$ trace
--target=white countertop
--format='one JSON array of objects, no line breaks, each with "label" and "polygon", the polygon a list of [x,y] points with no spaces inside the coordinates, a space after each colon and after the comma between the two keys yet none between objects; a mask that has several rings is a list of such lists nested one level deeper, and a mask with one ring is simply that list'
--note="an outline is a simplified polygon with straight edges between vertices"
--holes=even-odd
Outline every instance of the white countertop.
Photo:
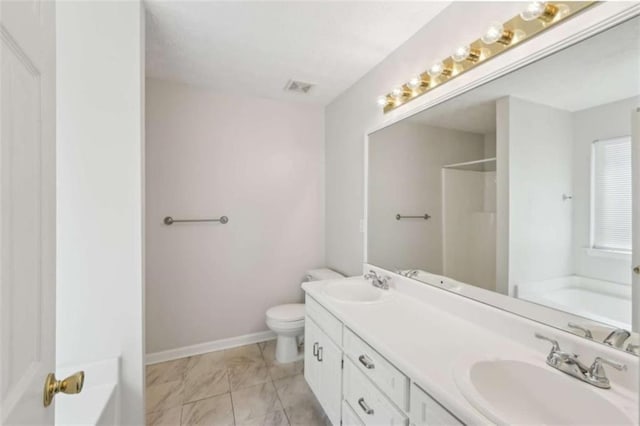
[{"label": "white countertop", "polygon": [[[490,424],[491,422],[473,407],[459,390],[454,380],[453,371],[460,359],[471,356],[523,360],[547,368],[544,355],[468,319],[455,316],[427,302],[392,289],[390,297],[379,303],[351,303],[338,301],[324,294],[323,289],[329,281],[303,283],[302,287],[308,295],[312,297],[368,343],[446,408],[466,424]],[[637,419],[637,398],[627,389],[613,386],[604,397],[619,405],[622,400],[625,404],[624,411],[632,418]],[[507,313],[500,312],[508,320]],[[567,380],[575,380],[567,376]]]}]

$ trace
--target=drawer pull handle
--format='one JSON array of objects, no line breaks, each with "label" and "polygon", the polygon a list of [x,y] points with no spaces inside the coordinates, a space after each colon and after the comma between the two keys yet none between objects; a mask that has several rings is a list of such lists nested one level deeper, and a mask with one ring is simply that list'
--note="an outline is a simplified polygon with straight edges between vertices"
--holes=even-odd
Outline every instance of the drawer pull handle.
[{"label": "drawer pull handle", "polygon": [[359,407],[360,406],[367,415],[372,415],[374,414],[374,410],[367,405],[363,397],[358,400]]},{"label": "drawer pull handle", "polygon": [[320,346],[318,349],[317,360],[321,362],[323,361],[322,355],[323,351],[323,347]]},{"label": "drawer pull handle", "polygon": [[317,357],[318,351],[318,347],[319,343],[317,342],[316,341],[313,345],[313,356]]},{"label": "drawer pull handle", "polygon": [[365,355],[360,355],[358,359],[359,359],[360,363],[366,367],[368,369],[373,369],[376,367],[375,366],[371,359],[370,359]]}]

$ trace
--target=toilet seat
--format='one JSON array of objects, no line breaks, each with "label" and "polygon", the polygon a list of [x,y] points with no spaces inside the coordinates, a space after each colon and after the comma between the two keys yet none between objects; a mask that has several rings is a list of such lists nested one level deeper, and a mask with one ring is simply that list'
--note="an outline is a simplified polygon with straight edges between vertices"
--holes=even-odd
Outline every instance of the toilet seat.
[{"label": "toilet seat", "polygon": [[267,310],[266,315],[267,319],[274,323],[297,323],[301,322],[304,323],[305,311],[305,305],[300,303],[296,304],[286,304],[275,306]]},{"label": "toilet seat", "polygon": [[274,320],[267,317],[266,323],[269,328],[276,332],[282,332],[298,330],[303,330],[305,323],[304,319],[296,321],[284,321]]}]

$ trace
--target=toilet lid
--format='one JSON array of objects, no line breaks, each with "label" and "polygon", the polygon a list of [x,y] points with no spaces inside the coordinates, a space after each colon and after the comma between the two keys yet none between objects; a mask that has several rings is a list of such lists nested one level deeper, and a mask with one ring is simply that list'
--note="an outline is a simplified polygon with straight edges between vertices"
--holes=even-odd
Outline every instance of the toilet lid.
[{"label": "toilet lid", "polygon": [[281,321],[297,321],[303,319],[305,315],[305,311],[304,304],[286,304],[273,307],[267,310],[266,315],[268,318]]}]

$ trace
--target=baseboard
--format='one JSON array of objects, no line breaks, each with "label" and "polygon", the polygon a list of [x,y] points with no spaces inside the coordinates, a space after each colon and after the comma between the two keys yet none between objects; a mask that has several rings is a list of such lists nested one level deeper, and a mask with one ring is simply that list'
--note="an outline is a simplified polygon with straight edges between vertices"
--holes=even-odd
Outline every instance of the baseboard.
[{"label": "baseboard", "polygon": [[184,347],[146,354],[145,361],[147,365],[173,360],[190,356],[198,355],[214,351],[232,348],[249,344],[261,342],[275,339],[277,335],[272,331],[269,330],[260,332],[208,342]]}]

